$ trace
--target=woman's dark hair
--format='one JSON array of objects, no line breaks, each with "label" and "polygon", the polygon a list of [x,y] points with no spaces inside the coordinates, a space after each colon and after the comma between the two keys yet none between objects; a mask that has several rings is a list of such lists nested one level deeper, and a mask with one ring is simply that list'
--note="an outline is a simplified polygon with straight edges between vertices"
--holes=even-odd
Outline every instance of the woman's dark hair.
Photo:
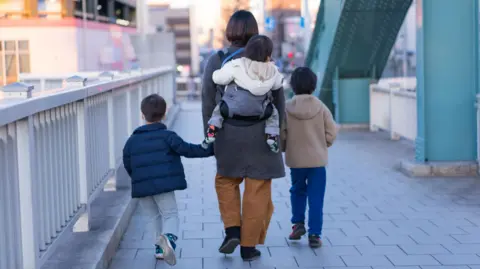
[{"label": "woman's dark hair", "polygon": [[239,10],[234,13],[230,18],[226,28],[226,37],[228,41],[232,44],[240,47],[244,47],[247,43],[251,37],[258,34],[258,25],[256,20],[252,13],[248,11],[244,10]]},{"label": "woman's dark hair", "polygon": [[296,95],[307,94],[312,94],[314,91],[316,87],[317,81],[317,77],[311,69],[307,67],[297,67],[292,74],[290,84],[293,90]]},{"label": "woman's dark hair", "polygon": [[260,62],[264,62],[268,61],[272,54],[273,48],[273,44],[272,40],[268,37],[263,35],[256,35],[251,38],[248,42],[245,48],[245,54],[244,52],[245,57],[251,60]]},{"label": "woman's dark hair", "polygon": [[141,111],[146,121],[152,123],[161,121],[164,116],[166,112],[166,103],[163,97],[162,97],[157,94],[153,94],[144,98],[141,103]]}]

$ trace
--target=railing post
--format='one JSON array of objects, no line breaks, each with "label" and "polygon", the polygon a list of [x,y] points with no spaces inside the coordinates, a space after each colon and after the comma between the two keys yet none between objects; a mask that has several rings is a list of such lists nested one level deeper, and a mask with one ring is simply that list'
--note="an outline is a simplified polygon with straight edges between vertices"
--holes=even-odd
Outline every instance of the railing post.
[{"label": "railing post", "polygon": [[31,98],[32,96],[32,91],[34,90],[34,86],[32,85],[20,82],[14,82],[16,83],[9,84],[3,87],[2,90],[4,94],[4,98]]},{"label": "railing post", "polygon": [[374,118],[375,109],[374,106],[375,104],[372,102],[374,94],[374,90],[375,84],[370,84],[369,88],[370,94],[370,122],[369,124],[371,133],[372,132],[378,132],[379,130],[380,129],[376,126],[375,125],[373,120]]},{"label": "railing post", "polygon": [[398,91],[399,89],[399,87],[395,87],[389,86],[389,111],[390,129],[390,136],[391,140],[399,140],[400,138],[400,136],[395,132],[394,127],[394,113],[397,111],[394,111],[393,103],[395,102],[393,101],[394,95],[394,91]]},{"label": "railing post", "polygon": [[16,122],[16,130],[17,144],[16,142],[17,155],[19,187],[20,218],[21,234],[21,243],[23,266],[24,269],[36,269],[38,265],[39,254],[36,229],[37,229],[35,214],[35,194],[33,191],[33,167],[35,162],[34,159],[35,154],[33,126],[33,118],[31,116]]},{"label": "railing post", "polygon": [[[73,229],[76,232],[89,231],[91,226],[90,219],[90,205],[88,201],[89,187],[87,173],[87,163],[86,140],[86,119],[87,121],[86,112],[87,108],[86,103],[86,98],[76,103],[77,112],[76,116],[77,132],[77,147],[78,169],[79,173],[78,178],[79,193],[80,197],[80,202],[84,207],[84,211],[79,218]],[[67,78],[64,82],[64,86],[68,88],[85,87],[87,79],[77,76]]]},{"label": "railing post", "polygon": [[132,98],[131,99],[132,91],[129,87],[126,93],[126,105],[127,117],[126,121],[127,130],[127,134],[130,135],[133,129],[132,124],[132,116],[133,118],[132,111],[132,106],[131,102]]},{"label": "railing post", "polygon": [[64,80],[63,83],[64,87],[74,88],[75,87],[84,87],[86,84],[87,80],[88,79],[83,77],[75,75],[76,76],[72,76]]},{"label": "railing post", "polygon": [[[107,96],[107,109],[108,131],[108,137],[109,159],[109,169],[115,169],[116,163],[115,156],[114,125],[114,119],[113,96],[113,91],[108,91],[110,92],[106,92]],[[99,75],[99,79],[103,81],[110,81],[114,79],[114,77],[113,73],[109,72],[104,72]]]}]

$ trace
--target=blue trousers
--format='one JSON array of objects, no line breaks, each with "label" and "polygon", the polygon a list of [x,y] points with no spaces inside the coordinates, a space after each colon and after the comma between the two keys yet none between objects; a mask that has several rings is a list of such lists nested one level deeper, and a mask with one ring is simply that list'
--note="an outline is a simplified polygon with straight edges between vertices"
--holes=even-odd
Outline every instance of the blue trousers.
[{"label": "blue trousers", "polygon": [[305,223],[305,216],[307,201],[307,197],[309,206],[308,219],[308,231],[309,235],[321,235],[323,224],[323,208],[326,185],[326,171],[325,167],[318,167],[316,168],[291,168],[291,172],[292,186],[290,190],[291,196],[292,214],[292,218],[291,220],[293,224],[300,223]]}]

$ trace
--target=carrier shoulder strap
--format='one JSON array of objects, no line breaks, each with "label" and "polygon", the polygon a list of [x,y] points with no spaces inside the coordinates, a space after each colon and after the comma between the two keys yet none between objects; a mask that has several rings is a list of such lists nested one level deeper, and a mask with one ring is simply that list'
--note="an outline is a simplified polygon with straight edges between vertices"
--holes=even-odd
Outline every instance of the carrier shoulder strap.
[{"label": "carrier shoulder strap", "polygon": [[224,58],[222,62],[222,67],[235,56],[243,52],[244,50],[244,48],[241,48],[237,50]]}]

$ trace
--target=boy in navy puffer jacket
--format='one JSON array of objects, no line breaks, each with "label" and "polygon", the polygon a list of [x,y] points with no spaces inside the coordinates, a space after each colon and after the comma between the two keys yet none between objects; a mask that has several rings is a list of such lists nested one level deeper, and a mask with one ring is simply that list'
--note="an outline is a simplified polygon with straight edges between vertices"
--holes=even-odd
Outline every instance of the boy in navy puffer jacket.
[{"label": "boy in navy puffer jacket", "polygon": [[197,158],[213,156],[213,147],[205,149],[200,145],[189,144],[181,139],[175,132],[168,130],[161,121],[164,117],[166,112],[166,102],[162,97],[156,94],[152,94],[144,99],[141,103],[141,111],[147,124],[136,129],[128,140],[123,150],[123,160],[124,166],[132,181],[132,198],[138,198],[141,207],[154,219],[156,244],[155,258],[163,259],[170,265],[176,264],[175,250],[179,223],[178,211],[174,191],[186,189],[187,185],[185,178],[184,169],[180,157]]}]

